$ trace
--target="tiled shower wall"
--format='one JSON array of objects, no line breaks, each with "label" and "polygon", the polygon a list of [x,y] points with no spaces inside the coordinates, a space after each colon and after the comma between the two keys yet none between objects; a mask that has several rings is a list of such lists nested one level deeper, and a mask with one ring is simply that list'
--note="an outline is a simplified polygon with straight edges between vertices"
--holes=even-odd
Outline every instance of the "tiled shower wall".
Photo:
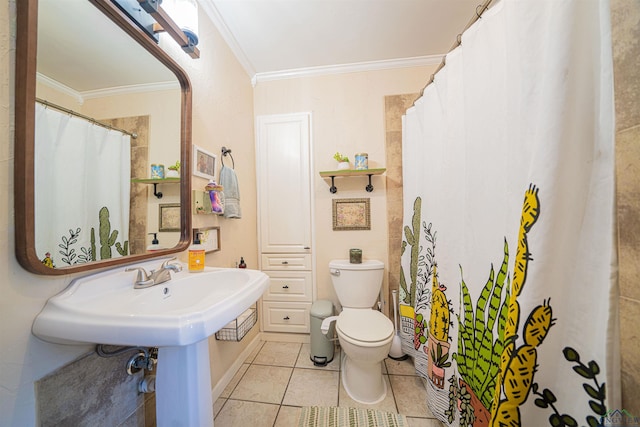
[{"label": "tiled shower wall", "polygon": [[389,293],[386,300],[392,302],[391,290],[399,290],[401,244],[403,239],[403,205],[402,182],[402,116],[419,96],[419,94],[405,94],[403,95],[393,95],[385,97],[385,110],[386,154],[385,162],[386,166],[386,191],[388,226],[388,252],[389,256],[388,273]]},{"label": "tiled shower wall", "polygon": [[620,326],[621,331],[622,407],[636,416],[640,416],[640,360],[640,335],[638,327],[640,323],[640,0],[611,0],[611,15],[613,43],[616,123],[617,214],[619,237]]},{"label": "tiled shower wall", "polygon": [[[131,178],[145,178],[148,176],[149,166],[148,156],[149,146],[149,125],[150,120],[149,116],[134,116],[107,120],[103,121],[117,128],[125,130],[129,132],[137,134],[137,138],[131,138]],[[147,230],[148,192],[149,186],[144,184],[136,183],[132,183],[130,189],[130,210],[129,233],[129,254],[140,254],[145,253],[148,239]]]}]

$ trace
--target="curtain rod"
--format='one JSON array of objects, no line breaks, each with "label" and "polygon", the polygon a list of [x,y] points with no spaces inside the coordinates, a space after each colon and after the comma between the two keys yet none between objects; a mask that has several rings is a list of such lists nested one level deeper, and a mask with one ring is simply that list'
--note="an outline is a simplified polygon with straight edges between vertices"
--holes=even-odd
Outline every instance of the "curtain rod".
[{"label": "curtain rod", "polygon": [[[456,40],[452,46],[447,53],[447,54],[452,51],[456,48],[462,44],[461,38],[463,33],[476,22],[489,7],[493,0],[485,0],[483,4],[477,6],[476,11],[461,33],[457,36]],[[420,97],[422,97],[426,88],[432,83],[434,82],[435,75],[445,66],[446,62],[446,53],[442,60],[434,72],[431,76],[430,79],[420,92]],[[415,100],[413,104],[415,106]]]},{"label": "curtain rod", "polygon": [[71,115],[84,119],[94,124],[111,130],[115,130],[127,135],[131,136],[133,139],[137,139],[138,135],[134,131],[134,133],[106,124],[99,121],[93,118],[74,111],[50,102],[36,97],[36,102],[42,104],[46,107],[52,108]]}]

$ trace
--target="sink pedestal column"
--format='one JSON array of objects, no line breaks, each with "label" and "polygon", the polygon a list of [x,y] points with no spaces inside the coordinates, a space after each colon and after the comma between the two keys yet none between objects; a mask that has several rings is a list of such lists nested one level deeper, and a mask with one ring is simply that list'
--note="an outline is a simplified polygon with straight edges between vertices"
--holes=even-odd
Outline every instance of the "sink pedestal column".
[{"label": "sink pedestal column", "polygon": [[213,406],[211,390],[210,368],[208,338],[189,346],[172,347],[160,347],[158,355],[158,367],[156,377],[156,411],[157,423],[158,427],[173,426],[190,426],[213,427]]}]

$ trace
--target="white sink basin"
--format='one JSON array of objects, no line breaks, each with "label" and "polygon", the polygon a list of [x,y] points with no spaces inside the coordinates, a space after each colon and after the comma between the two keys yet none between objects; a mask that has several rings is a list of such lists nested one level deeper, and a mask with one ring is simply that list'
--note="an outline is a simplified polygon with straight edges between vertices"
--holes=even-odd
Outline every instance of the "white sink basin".
[{"label": "white sink basin", "polygon": [[[259,271],[244,269],[206,267],[204,272],[189,273],[185,264],[181,273],[172,273],[172,280],[144,289],[133,289],[136,272],[125,272],[124,267],[76,279],[64,291],[50,299],[35,320],[33,326],[33,334],[46,341],[65,344],[86,343],[156,347],[167,346],[186,346],[202,340],[212,335],[252,305],[262,294],[268,285],[268,276]],[[139,264],[148,271],[159,267],[162,260]]]},{"label": "white sink basin", "polygon": [[[92,343],[130,346],[159,347],[156,381],[156,420],[159,427],[192,426],[213,427],[213,419],[208,338],[238,316],[259,299],[269,284],[268,276],[259,271],[244,269],[226,269],[206,267],[203,272],[189,273],[183,264],[183,272],[173,273],[170,281],[144,289],[133,289],[136,272],[126,272],[124,267],[76,279],[64,291],[50,299],[34,321],[33,334],[46,341],[65,344]],[[155,260],[135,265],[150,270],[159,268],[163,260]]]}]

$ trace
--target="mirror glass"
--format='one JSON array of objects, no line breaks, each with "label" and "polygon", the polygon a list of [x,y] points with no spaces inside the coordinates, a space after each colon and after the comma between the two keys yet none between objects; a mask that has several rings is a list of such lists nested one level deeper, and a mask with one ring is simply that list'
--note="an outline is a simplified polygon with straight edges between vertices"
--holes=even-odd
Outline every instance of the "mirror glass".
[{"label": "mirror glass", "polygon": [[[28,0],[18,11],[18,47],[27,40],[25,56],[17,58],[16,91],[16,251],[20,263],[30,271],[41,274],[65,274],[124,263],[184,250],[188,244],[189,214],[190,94],[188,79],[180,67],[108,0]],[[164,175],[152,176],[152,171],[164,170]],[[168,169],[180,165],[179,173]],[[151,248],[154,232],[158,240]],[[18,171],[20,162],[24,162],[23,172]]]}]

